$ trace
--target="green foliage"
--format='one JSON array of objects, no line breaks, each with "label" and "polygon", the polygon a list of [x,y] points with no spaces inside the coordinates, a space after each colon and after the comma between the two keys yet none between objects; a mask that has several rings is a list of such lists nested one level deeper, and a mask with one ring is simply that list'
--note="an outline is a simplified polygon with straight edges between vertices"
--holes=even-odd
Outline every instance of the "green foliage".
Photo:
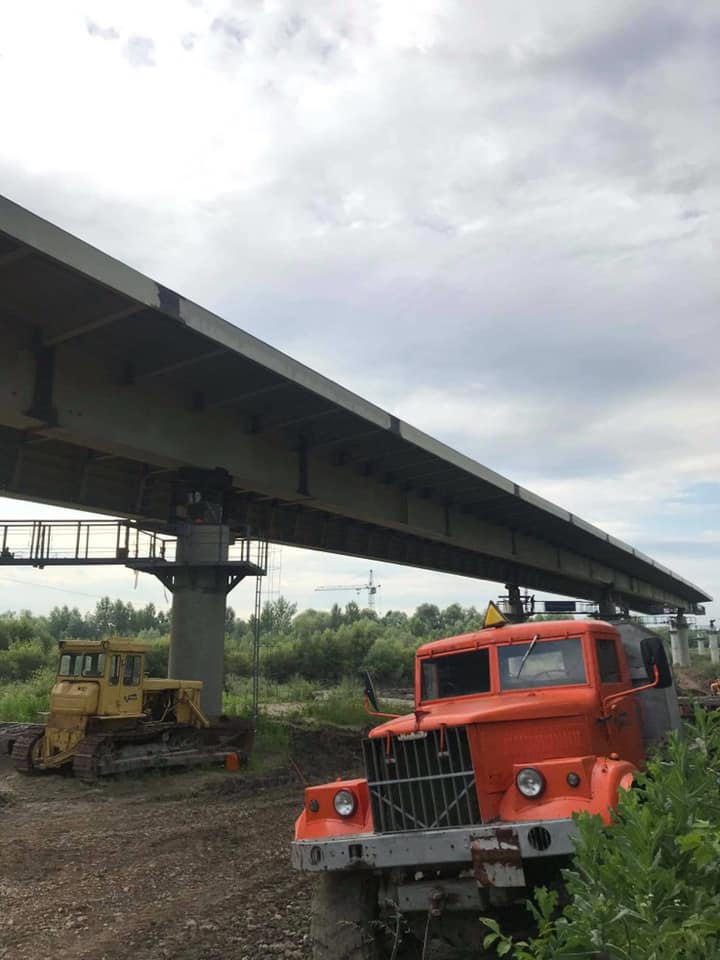
[{"label": "green foliage", "polygon": [[0,681],[5,683],[23,681],[29,679],[41,668],[49,666],[49,657],[43,645],[40,641],[31,640],[29,641],[11,642],[8,648],[0,651]]},{"label": "green foliage", "polygon": [[168,673],[169,647],[169,637],[167,636],[156,639],[146,636],[141,638],[151,642],[151,648],[146,657],[145,669],[148,674],[153,677],[166,677]]},{"label": "green foliage", "polygon": [[[362,727],[371,725],[371,719],[365,711],[362,691],[358,685],[349,680],[345,680],[337,687],[327,691],[321,696],[307,702],[304,707],[303,715],[319,722]],[[408,712],[406,704],[404,712]]]},{"label": "green foliage", "polygon": [[649,762],[647,772],[638,779],[637,788],[622,794],[614,824],[605,828],[597,817],[578,816],[579,834],[573,866],[564,875],[571,902],[556,919],[554,894],[544,890],[536,891],[536,901],[530,907],[538,926],[538,936],[531,942],[512,943],[493,920],[486,920],[488,945],[494,945],[498,955],[521,960],[574,960],[602,957],[608,960],[702,960],[720,955],[720,799],[720,715],[699,711],[684,736],[674,735],[666,747]]},{"label": "green foliage", "polygon": [[29,680],[23,683],[12,683],[5,685],[0,685],[0,721],[34,722],[38,720],[38,713],[48,709],[49,696],[54,677],[54,672],[48,668],[39,671]]},{"label": "green foliage", "polygon": [[380,639],[375,642],[365,657],[362,666],[384,682],[396,685],[412,686],[414,681],[415,646],[401,640],[389,637]]},{"label": "green foliage", "polygon": [[[342,608],[336,604],[329,611],[307,610],[297,614],[296,605],[281,597],[265,605],[261,617],[261,702],[280,704],[300,712],[305,703],[311,715],[341,723],[366,722],[361,699],[359,674],[366,669],[372,673],[382,695],[383,687],[413,686],[415,652],[419,644],[438,637],[462,633],[482,626],[478,610],[454,604],[444,610],[432,604],[422,604],[411,617],[402,611],[388,611],[379,618],[374,611],[362,610],[354,600]],[[167,676],[169,648],[169,616],[150,604],[136,609],[132,604],[105,597],[88,614],[67,606],[55,607],[46,618],[25,612],[0,614],[0,694],[6,697],[6,704],[15,703],[25,695],[16,685],[26,683],[36,690],[34,677],[38,670],[54,670],[59,639],[99,639],[113,634],[151,643],[145,670],[153,677]],[[226,711],[247,715],[251,708],[254,622],[241,620],[229,607],[225,625]],[[317,692],[339,688],[344,692],[334,693],[327,702]],[[36,704],[35,692],[28,693],[28,704]],[[30,706],[18,707],[24,717]]]}]

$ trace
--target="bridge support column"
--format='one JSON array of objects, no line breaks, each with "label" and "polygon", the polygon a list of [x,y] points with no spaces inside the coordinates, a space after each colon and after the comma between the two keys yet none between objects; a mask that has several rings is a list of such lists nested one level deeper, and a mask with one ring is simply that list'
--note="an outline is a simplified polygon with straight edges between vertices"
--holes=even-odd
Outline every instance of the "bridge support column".
[{"label": "bridge support column", "polygon": [[228,525],[220,523],[182,521],[176,525],[177,544],[175,561],[156,560],[135,562],[132,566],[155,575],[173,593],[168,676],[179,680],[202,680],[201,706],[208,717],[218,717],[222,712],[226,599],[228,594],[244,577],[264,575],[265,570],[250,560],[250,541],[242,541],[241,560],[228,559],[231,536]]},{"label": "bridge support column", "polygon": [[174,574],[168,676],[178,679],[203,681],[201,705],[208,716],[216,717],[222,713],[226,600],[229,588],[227,572],[223,565],[228,562],[229,528],[223,525],[184,523],[178,533],[176,564]]},{"label": "bridge support column", "polygon": [[670,632],[672,657],[673,665],[685,667],[690,667],[689,639],[688,634],[688,625],[682,610],[678,610],[677,617],[672,626]]},{"label": "bridge support column", "polygon": [[508,616],[511,621],[515,623],[523,623],[527,618],[527,616],[519,586],[514,584],[505,584],[508,591]]},{"label": "bridge support column", "polygon": [[708,632],[708,643],[711,662],[716,664],[720,662],[720,651],[718,647],[718,633],[716,629],[712,628]]},{"label": "bridge support column", "polygon": [[598,603],[598,617],[603,620],[610,621],[618,618],[618,612],[612,591],[605,589]]}]

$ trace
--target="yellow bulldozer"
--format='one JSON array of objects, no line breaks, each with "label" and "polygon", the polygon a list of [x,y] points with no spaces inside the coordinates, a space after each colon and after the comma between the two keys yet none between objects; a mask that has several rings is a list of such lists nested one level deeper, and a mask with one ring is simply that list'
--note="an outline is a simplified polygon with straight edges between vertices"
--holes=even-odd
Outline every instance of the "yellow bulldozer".
[{"label": "yellow bulldozer", "polygon": [[202,682],[147,677],[144,668],[149,645],[117,639],[99,641],[61,641],[56,679],[51,692],[47,722],[26,727],[12,745],[12,759],[17,770],[25,774],[71,767],[74,773],[86,780],[112,774],[173,766],[186,766],[223,759],[233,752],[243,761],[251,749],[254,731],[250,721],[224,719],[211,723],[200,708]]}]

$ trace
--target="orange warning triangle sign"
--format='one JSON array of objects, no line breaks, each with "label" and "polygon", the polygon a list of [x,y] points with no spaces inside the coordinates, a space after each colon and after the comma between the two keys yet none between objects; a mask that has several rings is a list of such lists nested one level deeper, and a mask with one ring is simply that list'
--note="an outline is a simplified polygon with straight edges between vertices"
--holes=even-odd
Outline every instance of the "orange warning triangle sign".
[{"label": "orange warning triangle sign", "polygon": [[483,628],[496,627],[509,623],[508,619],[503,614],[494,602],[490,601],[486,610],[483,624]]}]

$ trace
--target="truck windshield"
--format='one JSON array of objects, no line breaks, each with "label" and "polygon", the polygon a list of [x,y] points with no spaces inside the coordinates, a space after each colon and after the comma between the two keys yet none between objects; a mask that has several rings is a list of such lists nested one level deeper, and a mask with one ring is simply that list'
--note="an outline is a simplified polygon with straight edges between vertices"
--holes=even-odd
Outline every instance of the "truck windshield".
[{"label": "truck windshield", "polygon": [[514,644],[498,648],[501,690],[526,689],[538,687],[578,684],[586,682],[586,674],[580,637],[559,640],[537,641],[531,650],[531,643]]},{"label": "truck windshield", "polygon": [[88,677],[97,678],[103,676],[105,664],[105,653],[66,653],[61,656],[58,669],[58,675],[66,677]]},{"label": "truck windshield", "polygon": [[489,650],[485,648],[466,652],[427,659],[422,662],[421,673],[421,699],[425,701],[490,692]]}]

